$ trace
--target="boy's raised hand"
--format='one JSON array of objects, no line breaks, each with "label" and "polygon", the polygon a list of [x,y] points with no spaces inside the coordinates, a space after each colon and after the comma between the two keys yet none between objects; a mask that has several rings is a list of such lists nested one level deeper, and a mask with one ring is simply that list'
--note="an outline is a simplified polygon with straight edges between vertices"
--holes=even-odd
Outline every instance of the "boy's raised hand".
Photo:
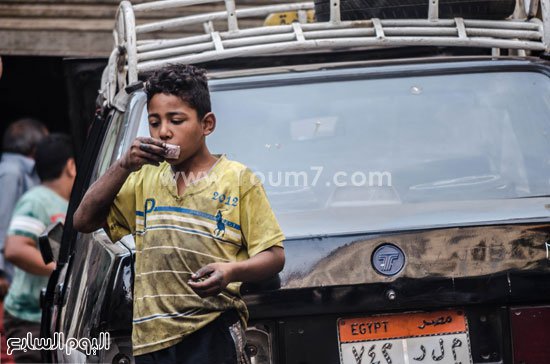
[{"label": "boy's raised hand", "polygon": [[231,263],[212,263],[203,267],[193,274],[188,282],[189,286],[194,290],[196,294],[202,297],[214,296],[222,292],[231,281],[230,274],[231,268]]},{"label": "boy's raised hand", "polygon": [[122,157],[120,161],[121,166],[126,169],[133,172],[139,170],[144,164],[150,164],[158,166],[161,162],[165,160],[165,147],[162,141],[148,137],[137,137],[134,141],[129,149]]}]

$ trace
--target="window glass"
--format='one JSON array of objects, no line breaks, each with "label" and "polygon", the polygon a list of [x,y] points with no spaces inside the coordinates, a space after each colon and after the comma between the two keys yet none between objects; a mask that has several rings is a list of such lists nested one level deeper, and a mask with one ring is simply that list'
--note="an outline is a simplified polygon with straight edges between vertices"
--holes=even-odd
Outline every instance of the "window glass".
[{"label": "window glass", "polygon": [[[538,201],[532,202],[524,198],[550,194],[550,80],[546,75],[532,72],[495,72],[453,75],[421,76],[398,78],[343,80],[336,82],[311,82],[300,84],[234,89],[212,92],[212,105],[218,121],[216,130],[207,140],[212,153],[222,153],[249,166],[263,181],[272,205],[287,235],[346,232],[413,227],[429,225],[499,220],[549,215]],[[139,134],[148,135],[146,112],[141,115]]]},{"label": "window glass", "polygon": [[118,136],[120,135],[120,130],[124,120],[124,114],[115,111],[114,113],[110,115],[108,119],[109,125],[105,134],[98,156],[96,165],[90,181],[90,185],[94,182],[101,176],[104,174],[111,164],[114,152],[116,148]]}]

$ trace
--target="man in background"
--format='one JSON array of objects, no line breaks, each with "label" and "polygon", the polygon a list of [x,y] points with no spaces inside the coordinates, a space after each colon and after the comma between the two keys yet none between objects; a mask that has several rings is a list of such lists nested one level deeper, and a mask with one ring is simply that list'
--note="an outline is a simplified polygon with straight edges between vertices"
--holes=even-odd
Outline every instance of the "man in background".
[{"label": "man in background", "polygon": [[9,280],[13,274],[13,266],[4,260],[4,244],[7,230],[13,210],[17,201],[26,191],[40,182],[37,174],[34,169],[35,163],[34,158],[37,144],[48,134],[47,128],[37,120],[27,118],[18,120],[9,125],[3,136],[2,145],[2,156],[0,162],[0,197],[0,250],[3,254],[0,254],[0,297],[4,297],[7,291]]},{"label": "man in background", "polygon": [[[69,199],[76,175],[76,169],[71,138],[63,134],[51,134],[38,144],[35,155],[36,169],[42,183],[26,192],[17,203],[9,227],[5,247],[5,258],[15,265],[13,281],[4,303],[4,323],[7,338],[24,338],[30,333],[33,338],[40,338],[41,311],[39,301],[41,289],[47,286],[49,276],[55,268],[55,262],[45,264],[38,247],[38,238],[51,223],[64,222]],[[16,363],[34,363],[41,362],[40,351],[30,350],[13,352]]]}]

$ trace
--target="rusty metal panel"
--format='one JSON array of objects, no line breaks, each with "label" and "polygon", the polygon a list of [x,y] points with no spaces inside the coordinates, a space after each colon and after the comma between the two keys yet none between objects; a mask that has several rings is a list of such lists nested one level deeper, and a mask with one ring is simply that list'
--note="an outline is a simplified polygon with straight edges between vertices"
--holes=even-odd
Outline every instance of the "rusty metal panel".
[{"label": "rusty metal panel", "polygon": [[[534,226],[507,226],[464,227],[400,233],[382,236],[351,237],[332,241],[316,242],[325,246],[317,247],[312,243],[311,249],[321,249],[325,252],[320,258],[313,260],[301,256],[302,264],[291,269],[287,266],[283,272],[282,285],[283,289],[332,286],[395,281],[400,278],[414,279],[435,278],[457,278],[486,276],[513,271],[529,271],[534,270],[550,272],[550,265],[546,243],[550,237],[550,225]],[[376,248],[389,242],[399,247],[405,254],[407,263],[401,273],[391,276],[382,276],[374,270],[370,261]]]}]

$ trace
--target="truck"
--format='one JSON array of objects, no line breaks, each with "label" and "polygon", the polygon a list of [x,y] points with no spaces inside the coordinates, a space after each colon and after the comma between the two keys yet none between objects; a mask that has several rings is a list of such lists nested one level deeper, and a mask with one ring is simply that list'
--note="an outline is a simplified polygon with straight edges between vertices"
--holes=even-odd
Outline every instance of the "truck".
[{"label": "truck", "polygon": [[[114,243],[103,229],[84,235],[72,229],[72,215],[89,185],[122,155],[136,137],[148,135],[146,99],[142,86],[149,73],[171,63],[196,64],[208,69],[213,109],[219,119],[217,129],[208,142],[211,150],[247,164],[262,180],[285,235],[286,266],[279,276],[260,284],[245,284],[240,288],[251,315],[246,333],[248,358],[255,364],[350,364],[477,363],[550,364],[550,62],[550,1],[393,0],[381,1],[334,0],[246,7],[246,1],[222,0],[220,11],[149,22],[144,15],[216,0],[159,0],[134,5],[124,0],[120,5],[114,31],[116,43],[103,74],[96,117],[89,131],[64,227],[50,227],[41,240],[42,251],[51,253],[59,241],[59,252],[44,256],[58,263],[43,294],[42,338],[106,339],[108,345],[44,350],[46,362],[133,363],[131,339],[134,240],[131,234]],[[166,39],[158,35],[164,30],[196,29],[198,34]],[[264,26],[246,26],[248,17],[268,17]]]}]

